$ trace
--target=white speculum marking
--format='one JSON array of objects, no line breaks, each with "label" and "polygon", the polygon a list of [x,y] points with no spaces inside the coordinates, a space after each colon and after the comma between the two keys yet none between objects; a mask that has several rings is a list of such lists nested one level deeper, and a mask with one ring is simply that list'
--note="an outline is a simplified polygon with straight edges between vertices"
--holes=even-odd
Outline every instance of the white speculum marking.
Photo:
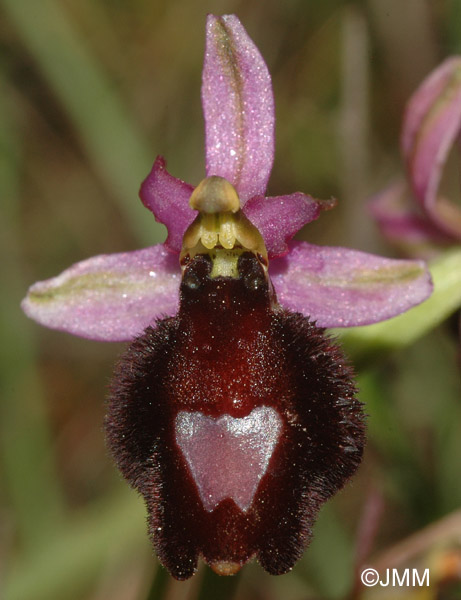
[{"label": "white speculum marking", "polygon": [[265,406],[255,408],[247,417],[235,418],[227,414],[215,419],[198,412],[178,412],[175,423],[176,441],[187,462],[205,508],[208,512],[212,512],[223,499],[231,498],[243,512],[248,510],[254,498],[258,485],[265,473],[282,429],[282,419],[275,409]]}]

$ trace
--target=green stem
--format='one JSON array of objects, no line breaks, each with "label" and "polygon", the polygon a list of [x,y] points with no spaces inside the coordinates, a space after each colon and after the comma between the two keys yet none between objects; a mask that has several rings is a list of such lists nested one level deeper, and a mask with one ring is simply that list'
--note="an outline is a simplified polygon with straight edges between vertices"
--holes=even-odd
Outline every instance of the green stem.
[{"label": "green stem", "polygon": [[209,600],[215,598],[221,600],[230,600],[235,597],[236,591],[239,584],[241,575],[239,574],[232,576],[220,576],[214,573],[211,569],[207,567],[204,572],[197,600]]},{"label": "green stem", "polygon": [[145,600],[159,600],[165,597],[168,587],[170,576],[166,570],[160,565],[158,565],[149,591],[147,596]]}]

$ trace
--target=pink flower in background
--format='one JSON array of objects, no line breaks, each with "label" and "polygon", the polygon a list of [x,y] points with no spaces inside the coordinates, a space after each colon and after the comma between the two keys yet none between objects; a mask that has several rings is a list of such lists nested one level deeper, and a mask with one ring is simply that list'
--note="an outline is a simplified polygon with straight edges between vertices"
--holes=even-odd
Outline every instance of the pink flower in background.
[{"label": "pink flower in background", "polygon": [[461,57],[455,56],[447,59],[424,80],[408,102],[403,121],[401,139],[401,149],[407,175],[407,182],[399,181],[377,195],[371,202],[371,211],[384,235],[413,255],[430,256],[442,247],[461,243],[461,208],[452,203],[440,193],[440,183],[444,167],[450,151],[454,144],[459,142],[461,130]]},{"label": "pink flower in background", "polygon": [[316,200],[300,192],[266,198],[265,193],[274,155],[274,107],[270,76],[261,55],[235,16],[208,17],[202,95],[206,132],[206,179],[195,188],[167,173],[164,158],[158,157],[140,192],[143,203],[168,230],[166,243],[134,252],[98,256],[72,266],[57,277],[33,285],[22,305],[27,314],[46,326],[97,340],[132,342],[117,366],[111,388],[106,428],[109,446],[123,475],[144,497],[148,511],[149,534],[161,561],[175,578],[184,579],[193,575],[200,556],[219,574],[233,574],[254,555],[269,573],[278,574],[291,570],[309,542],[316,515],[322,503],[343,486],[359,465],[364,443],[364,421],[354,384],[353,373],[339,347],[325,333],[323,328],[370,324],[394,316],[425,300],[432,291],[430,276],[422,261],[388,259],[353,250],[291,241],[293,234],[335,203]]}]

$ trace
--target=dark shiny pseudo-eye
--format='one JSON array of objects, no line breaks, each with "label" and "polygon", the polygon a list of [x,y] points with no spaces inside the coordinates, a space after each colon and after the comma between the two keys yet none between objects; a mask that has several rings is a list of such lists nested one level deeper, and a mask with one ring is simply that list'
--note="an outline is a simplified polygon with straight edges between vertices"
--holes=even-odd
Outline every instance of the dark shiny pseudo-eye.
[{"label": "dark shiny pseudo-eye", "polygon": [[[364,443],[364,420],[350,368],[337,344],[307,318],[279,307],[267,274],[267,262],[264,256],[234,243],[232,250],[224,250],[218,236],[208,250],[202,244],[210,230],[201,228],[198,235],[186,232],[179,314],[160,321],[133,342],[118,364],[113,381],[106,422],[108,444],[123,475],[143,496],[147,505],[150,537],[162,564],[178,579],[185,579],[194,574],[200,556],[219,574],[233,574],[254,556],[270,574],[283,574],[292,568],[310,541],[314,519],[322,503],[339,490],[359,466]],[[216,227],[225,233],[232,218],[227,215]],[[186,240],[200,244],[191,252]]]}]

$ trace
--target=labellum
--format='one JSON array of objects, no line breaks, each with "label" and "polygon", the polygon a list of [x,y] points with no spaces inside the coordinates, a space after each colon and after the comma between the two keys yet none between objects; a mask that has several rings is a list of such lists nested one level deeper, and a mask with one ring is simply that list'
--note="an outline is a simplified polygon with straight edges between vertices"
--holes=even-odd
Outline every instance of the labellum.
[{"label": "labellum", "polygon": [[204,180],[192,193],[190,204],[199,214],[184,234],[180,263],[182,268],[179,311],[175,316],[158,321],[132,342],[116,369],[112,384],[106,427],[109,446],[123,475],[144,497],[148,510],[149,533],[161,562],[176,579],[185,579],[194,574],[200,556],[217,574],[232,575],[254,556],[270,574],[283,574],[292,568],[310,541],[314,519],[322,503],[340,489],[359,466],[364,442],[364,420],[351,369],[335,342],[305,316],[281,308],[268,275],[268,257],[262,236],[242,212],[236,189],[222,177],[212,176]]}]

